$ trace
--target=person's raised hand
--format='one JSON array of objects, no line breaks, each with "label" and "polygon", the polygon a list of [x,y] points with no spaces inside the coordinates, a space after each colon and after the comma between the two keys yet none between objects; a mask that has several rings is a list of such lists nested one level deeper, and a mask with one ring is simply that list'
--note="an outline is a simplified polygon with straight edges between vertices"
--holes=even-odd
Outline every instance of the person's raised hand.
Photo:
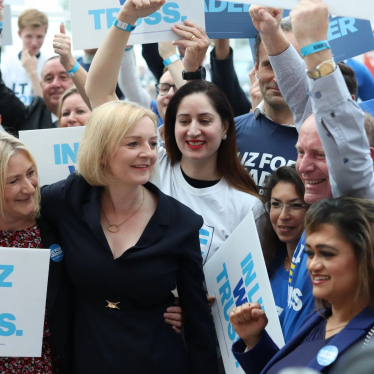
[{"label": "person's raised hand", "polygon": [[176,46],[171,43],[173,42],[160,42],[159,41],[158,46],[159,53],[162,59],[165,60],[175,54],[176,54]]},{"label": "person's raised hand", "polygon": [[260,88],[259,81],[256,77],[256,69],[255,67],[250,71],[249,76],[249,77],[251,84],[250,91],[252,108],[251,111],[255,111],[253,110],[263,101],[263,97]]},{"label": "person's raised hand", "polygon": [[246,303],[238,307],[234,308],[229,317],[231,323],[234,329],[240,337],[245,343],[249,349],[253,348],[260,338],[268,322],[265,312],[261,308],[260,303],[254,302],[256,303]]},{"label": "person's raised hand", "polygon": [[169,307],[164,315],[163,315],[165,323],[171,325],[174,331],[179,334],[181,333],[181,329],[183,325],[183,311],[181,307],[179,305],[179,300],[177,297],[175,300],[175,306]]},{"label": "person's raised hand", "polygon": [[210,44],[210,41],[204,29],[199,26],[191,21],[185,20],[183,24],[176,24],[171,28],[174,32],[183,38],[173,41],[173,45],[187,48],[184,57],[183,62],[186,72],[194,72],[198,70],[200,66],[202,66],[208,48]]},{"label": "person's raised hand", "polygon": [[74,66],[76,62],[72,54],[71,49],[71,41],[70,37],[66,34],[65,27],[63,23],[61,23],[60,28],[60,33],[55,34],[53,41],[54,52],[60,56],[60,61],[66,70],[67,71],[71,70]]},{"label": "person's raised hand", "polygon": [[251,5],[249,12],[250,16],[251,16],[254,27],[263,35],[270,36],[276,32],[280,30],[280,25],[282,21],[283,13],[282,9],[256,5]]},{"label": "person's raised hand", "polygon": [[126,0],[123,5],[120,11],[119,15],[119,19],[131,25],[135,25],[138,19],[141,18],[146,17],[160,9],[165,3],[165,0]]},{"label": "person's raised hand", "polygon": [[29,75],[36,73],[37,71],[38,60],[36,56],[31,55],[28,50],[29,49],[24,49],[22,50],[21,59],[21,63]]},{"label": "person's raised hand", "polygon": [[290,16],[293,32],[298,42],[300,49],[308,45],[327,39],[328,27],[329,27],[328,12],[327,6],[320,0],[301,0],[290,13]]}]

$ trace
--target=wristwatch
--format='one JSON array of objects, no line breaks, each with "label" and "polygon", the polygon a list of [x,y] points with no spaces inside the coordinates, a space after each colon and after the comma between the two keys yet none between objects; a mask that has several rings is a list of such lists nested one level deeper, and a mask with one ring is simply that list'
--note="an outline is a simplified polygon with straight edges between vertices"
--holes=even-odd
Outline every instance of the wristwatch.
[{"label": "wristwatch", "polygon": [[334,72],[337,66],[334,60],[327,60],[318,65],[315,70],[307,70],[307,73],[308,77],[314,80],[324,77]]},{"label": "wristwatch", "polygon": [[191,80],[205,80],[206,76],[206,70],[204,66],[200,66],[198,70],[195,72],[186,72],[184,69],[182,72],[182,77],[183,79],[188,81]]}]

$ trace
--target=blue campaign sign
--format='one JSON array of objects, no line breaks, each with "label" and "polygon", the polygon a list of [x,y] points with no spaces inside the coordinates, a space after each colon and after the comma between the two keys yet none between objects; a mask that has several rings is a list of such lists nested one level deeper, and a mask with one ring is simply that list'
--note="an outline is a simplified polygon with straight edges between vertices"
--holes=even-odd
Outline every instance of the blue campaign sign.
[{"label": "blue campaign sign", "polygon": [[[373,30],[372,32],[370,21],[360,20],[352,18],[330,16],[330,20],[328,36],[329,43],[336,62],[340,62],[367,52],[374,50],[374,41]],[[254,38],[250,38],[249,40],[252,52],[253,53]]]}]

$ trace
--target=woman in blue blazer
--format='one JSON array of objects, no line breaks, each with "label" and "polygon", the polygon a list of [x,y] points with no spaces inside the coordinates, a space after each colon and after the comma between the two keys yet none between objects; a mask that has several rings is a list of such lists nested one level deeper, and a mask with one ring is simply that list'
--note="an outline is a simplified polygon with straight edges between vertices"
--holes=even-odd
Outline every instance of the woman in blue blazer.
[{"label": "woman in blue blazer", "polygon": [[267,324],[266,315],[258,303],[247,304],[234,309],[230,316],[230,321],[241,339],[233,345],[232,351],[247,374],[274,374],[285,368],[292,367],[308,367],[323,373],[329,373],[349,347],[359,342],[363,343],[365,338],[370,338],[374,329],[374,202],[366,199],[342,198],[334,200],[323,200],[313,205],[307,213],[305,222],[306,234],[306,252],[308,256],[307,266],[313,285],[313,294],[316,299],[317,311],[310,313],[296,335],[280,351],[264,329]]}]

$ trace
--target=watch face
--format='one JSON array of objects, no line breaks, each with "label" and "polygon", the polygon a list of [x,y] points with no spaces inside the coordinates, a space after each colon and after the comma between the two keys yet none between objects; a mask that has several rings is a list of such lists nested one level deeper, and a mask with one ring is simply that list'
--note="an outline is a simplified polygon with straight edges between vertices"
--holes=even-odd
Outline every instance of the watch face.
[{"label": "watch face", "polygon": [[204,66],[201,66],[201,79],[204,80],[205,80],[206,76],[206,70]]}]

